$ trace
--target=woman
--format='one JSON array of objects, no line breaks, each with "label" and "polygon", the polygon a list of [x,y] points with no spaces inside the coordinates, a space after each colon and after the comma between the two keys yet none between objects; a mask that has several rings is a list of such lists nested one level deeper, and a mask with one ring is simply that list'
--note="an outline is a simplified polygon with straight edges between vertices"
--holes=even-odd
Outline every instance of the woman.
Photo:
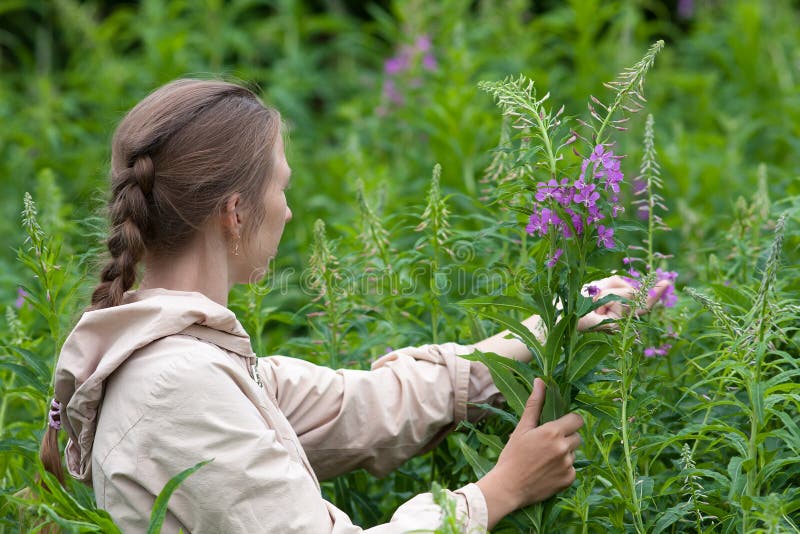
[{"label": "woman", "polygon": [[[218,81],[178,80],[155,91],[128,113],[115,132],[112,151],[109,258],[87,311],[65,342],[57,365],[54,408],[41,455],[51,472],[62,475],[55,432],[62,423],[70,438],[65,453],[69,474],[93,485],[97,501],[126,532],[145,531],[155,497],[171,477],[202,460],[214,459],[187,479],[171,498],[164,528],[166,532],[359,532],[346,515],[322,498],[318,481],[361,467],[379,475],[387,473],[412,456],[433,446],[462,419],[478,417],[466,404],[494,401],[498,395],[485,366],[458,357],[474,348],[448,344],[401,349],[379,359],[370,371],[335,371],[286,357],[255,358],[247,335],[226,304],[231,286],[261,277],[276,252],[284,226],[292,217],[284,195],[291,173],[284,154],[280,116],[244,87]],[[465,532],[485,530],[514,509],[548,497],[574,481],[573,461],[582,419],[576,413],[537,427],[545,391],[538,379],[525,412],[493,470],[482,479],[453,492]],[[370,532],[401,532],[438,527],[441,512],[428,493],[402,504],[390,522]],[[475,344],[477,348],[524,360],[531,357],[522,344],[499,335]],[[629,292],[631,288],[617,278],[605,281],[606,291]],[[620,311],[608,306],[586,320],[588,326]],[[145,265],[139,289],[132,291],[140,261]]]}]

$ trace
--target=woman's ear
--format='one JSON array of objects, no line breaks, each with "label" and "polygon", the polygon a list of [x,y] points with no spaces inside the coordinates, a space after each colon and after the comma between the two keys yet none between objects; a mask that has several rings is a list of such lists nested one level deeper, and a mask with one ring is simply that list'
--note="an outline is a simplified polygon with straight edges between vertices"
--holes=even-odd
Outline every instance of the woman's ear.
[{"label": "woman's ear", "polygon": [[237,237],[240,235],[241,231],[242,220],[240,210],[240,205],[241,197],[239,193],[233,193],[225,202],[222,207],[221,220],[224,229],[231,235]]}]

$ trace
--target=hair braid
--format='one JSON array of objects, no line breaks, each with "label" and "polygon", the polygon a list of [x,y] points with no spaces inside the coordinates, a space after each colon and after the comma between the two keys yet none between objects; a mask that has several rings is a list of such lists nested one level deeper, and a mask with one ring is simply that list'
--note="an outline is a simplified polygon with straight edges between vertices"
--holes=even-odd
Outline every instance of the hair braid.
[{"label": "hair braid", "polygon": [[131,165],[112,177],[113,188],[109,209],[112,226],[107,244],[111,257],[102,270],[100,276],[101,282],[92,294],[92,310],[119,305],[122,301],[124,293],[134,285],[136,278],[136,267],[146,251],[146,240],[150,227],[148,203],[148,197],[152,197],[152,190],[155,183],[155,170],[150,154],[144,153],[134,158]]},{"label": "hair braid", "polygon": [[111,226],[107,245],[111,257],[101,271],[99,284],[92,295],[90,310],[121,305],[125,293],[136,283],[137,265],[146,254],[161,258],[179,252],[231,194],[238,193],[242,196],[242,207],[253,214],[243,231],[247,233],[257,230],[265,214],[259,203],[273,168],[273,147],[280,136],[281,122],[277,111],[264,106],[253,92],[243,87],[221,81],[177,80],[158,89],[134,107],[118,126],[112,142],[111,173],[111,195],[108,210]]}]

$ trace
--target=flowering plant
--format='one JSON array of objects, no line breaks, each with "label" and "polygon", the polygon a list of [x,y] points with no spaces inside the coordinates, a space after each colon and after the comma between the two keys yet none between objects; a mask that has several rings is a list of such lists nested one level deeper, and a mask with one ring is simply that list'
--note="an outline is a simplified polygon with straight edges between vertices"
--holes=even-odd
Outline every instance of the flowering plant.
[{"label": "flowering plant", "polygon": [[[611,350],[608,336],[598,331],[579,333],[578,328],[581,318],[621,297],[612,294],[600,295],[600,288],[588,284],[603,273],[588,266],[588,260],[596,254],[618,249],[615,237],[615,220],[624,210],[619,197],[625,176],[610,133],[625,131],[626,114],[642,109],[644,77],[664,43],[660,41],[652,46],[641,61],[606,86],[615,91],[614,101],[606,105],[593,96],[589,103],[589,121],[577,120],[581,133],[567,124],[563,107],[555,112],[547,108],[548,94],[538,99],[532,81],[524,77],[496,82],[482,82],[480,87],[494,96],[510,126],[521,133],[515,140],[506,135],[487,174],[496,182],[494,201],[526,215],[527,221],[521,243],[523,263],[517,277],[517,294],[466,301],[465,305],[476,308],[479,314],[499,322],[525,343],[533,354],[532,371],[488,354],[475,356],[487,364],[514,411],[520,415],[530,388],[530,375],[540,375],[549,387],[542,421],[552,420],[566,413],[596,366]],[[547,334],[546,340],[537,339],[526,327],[493,311],[499,307],[538,315]]]}]

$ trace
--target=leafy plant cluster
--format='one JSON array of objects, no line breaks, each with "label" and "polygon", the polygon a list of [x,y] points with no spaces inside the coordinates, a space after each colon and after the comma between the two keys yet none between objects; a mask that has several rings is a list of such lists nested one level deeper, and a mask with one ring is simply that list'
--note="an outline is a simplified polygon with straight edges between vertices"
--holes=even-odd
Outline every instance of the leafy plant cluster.
[{"label": "leafy plant cluster", "polygon": [[[88,300],[97,261],[102,253],[103,221],[97,214],[103,188],[110,130],[123,112],[157,84],[190,73],[214,72],[259,84],[265,100],[282,111],[291,128],[288,148],[295,179],[289,195],[296,219],[288,226],[278,263],[264,282],[235,290],[230,303],[253,339],[257,354],[286,353],[323,364],[361,368],[391,349],[430,342],[472,342],[506,328],[522,338],[535,354],[531,364],[513,365],[490,354],[474,356],[490,365],[508,405],[483,407],[490,414],[477,424],[465,424],[431,453],[414,459],[383,480],[358,471],[323,484],[325,494],[364,527],[388,520],[399,503],[433,487],[457,488],[490,470],[520,412],[534,375],[548,378],[548,418],[579,408],[586,418],[577,483],[550,501],[514,514],[495,528],[498,532],[797,532],[800,529],[800,106],[798,94],[798,13],[789,1],[694,2],[692,12],[671,14],[658,2],[571,1],[532,10],[528,2],[399,2],[356,16],[335,2],[322,8],[298,0],[170,3],[143,0],[137,4],[42,0],[0,11],[0,22],[25,26],[0,41],[0,231],[16,254],[0,256],[5,321],[0,321],[0,533],[41,529],[48,521],[67,531],[114,531],[107,514],[94,509],[91,491],[69,482],[65,492],[41,474],[35,459],[52,391],[52,369],[62,341]],[[678,286],[651,315],[624,317],[615,332],[576,332],[579,320],[595,303],[590,282],[618,271],[640,288],[632,300],[641,302],[659,278]],[[544,343],[517,325],[532,312],[543,316]],[[651,42],[666,41],[636,64]],[[454,531],[452,509],[441,531]]]}]

